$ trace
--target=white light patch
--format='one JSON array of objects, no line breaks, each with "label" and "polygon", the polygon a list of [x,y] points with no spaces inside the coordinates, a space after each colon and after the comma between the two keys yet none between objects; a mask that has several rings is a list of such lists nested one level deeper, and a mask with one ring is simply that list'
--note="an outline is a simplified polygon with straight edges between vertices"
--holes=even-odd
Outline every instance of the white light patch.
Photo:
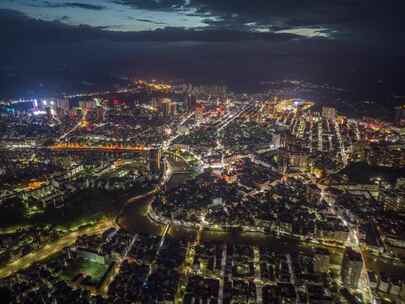
[{"label": "white light patch", "polygon": [[293,34],[308,37],[329,37],[329,31],[325,28],[317,27],[319,28],[313,28],[299,27],[301,28],[297,28],[282,30],[274,32],[277,33],[282,33]]}]

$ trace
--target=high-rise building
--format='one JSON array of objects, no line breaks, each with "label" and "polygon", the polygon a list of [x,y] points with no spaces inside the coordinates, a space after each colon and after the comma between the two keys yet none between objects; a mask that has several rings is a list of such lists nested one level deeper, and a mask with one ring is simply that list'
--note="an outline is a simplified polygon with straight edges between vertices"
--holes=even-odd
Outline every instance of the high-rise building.
[{"label": "high-rise building", "polygon": [[195,111],[196,120],[197,122],[201,122],[203,120],[204,106],[202,103],[198,103],[196,106]]},{"label": "high-rise building", "polygon": [[69,99],[65,97],[65,98],[58,99],[56,102],[57,107],[60,107],[66,110],[69,110],[70,108],[70,104]]},{"label": "high-rise building", "polygon": [[60,119],[61,119],[66,115],[67,115],[70,108],[69,101],[67,98],[59,98],[61,99],[57,99],[54,101],[50,101],[49,104],[48,108],[49,106],[51,113],[49,114],[55,115]]},{"label": "high-rise building", "polygon": [[53,119],[52,110],[50,106],[48,106],[45,108],[46,112],[48,121],[52,120]]},{"label": "high-rise building", "polygon": [[173,102],[172,101],[170,107],[171,107],[170,111],[172,115],[176,115],[177,111],[177,103]]},{"label": "high-rise building", "polygon": [[188,112],[192,112],[196,110],[197,103],[197,99],[195,95],[187,95],[185,99],[186,106],[185,104],[186,110]]},{"label": "high-rise building", "polygon": [[155,110],[159,109],[159,102],[158,98],[154,97],[152,97],[151,101],[150,99],[150,104],[152,108],[157,109]]},{"label": "high-rise building", "polygon": [[150,171],[152,175],[156,175],[159,174],[161,167],[161,153],[160,149],[153,149],[149,151],[149,157]]},{"label": "high-rise building", "polygon": [[359,283],[362,270],[363,264],[362,258],[360,253],[355,251],[349,247],[345,251],[342,263],[341,272],[342,281],[345,286],[351,288],[357,288]]},{"label": "high-rise building", "polygon": [[331,107],[322,107],[322,117],[326,118],[326,119],[334,121],[336,118],[336,109]]},{"label": "high-rise building", "polygon": [[95,109],[97,105],[97,104],[96,100],[88,100],[86,101],[79,101],[79,107],[83,110],[91,109]]},{"label": "high-rise building", "polygon": [[395,126],[400,127],[405,127],[405,105],[400,106],[396,107],[395,108],[395,118],[394,122]]},{"label": "high-rise building", "polygon": [[163,116],[166,117],[170,116],[171,112],[171,100],[166,98],[162,100],[160,104],[160,111]]},{"label": "high-rise building", "polygon": [[99,106],[98,106],[96,110],[96,119],[98,123],[103,122],[104,120],[104,111],[103,107]]}]

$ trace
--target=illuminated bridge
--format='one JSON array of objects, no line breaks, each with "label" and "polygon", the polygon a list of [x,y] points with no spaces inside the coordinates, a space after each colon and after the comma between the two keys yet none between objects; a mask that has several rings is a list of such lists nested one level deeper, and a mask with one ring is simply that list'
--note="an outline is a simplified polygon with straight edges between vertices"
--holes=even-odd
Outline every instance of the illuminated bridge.
[{"label": "illuminated bridge", "polygon": [[117,144],[111,145],[105,145],[93,146],[82,144],[77,144],[67,143],[65,144],[58,144],[48,147],[52,150],[57,151],[59,150],[64,151],[88,151],[111,152],[140,152],[152,150],[159,147],[139,145],[133,146]]}]

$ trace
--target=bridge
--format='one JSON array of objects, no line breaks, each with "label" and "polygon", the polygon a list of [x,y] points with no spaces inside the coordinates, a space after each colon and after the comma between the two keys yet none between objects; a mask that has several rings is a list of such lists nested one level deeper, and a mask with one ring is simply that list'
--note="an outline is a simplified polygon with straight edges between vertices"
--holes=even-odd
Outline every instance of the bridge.
[{"label": "bridge", "polygon": [[57,151],[89,151],[112,152],[138,152],[149,151],[154,149],[158,149],[157,147],[140,145],[133,146],[117,144],[118,145],[104,145],[92,146],[84,144],[76,144],[69,143],[65,144],[56,144],[48,147],[52,150]]}]

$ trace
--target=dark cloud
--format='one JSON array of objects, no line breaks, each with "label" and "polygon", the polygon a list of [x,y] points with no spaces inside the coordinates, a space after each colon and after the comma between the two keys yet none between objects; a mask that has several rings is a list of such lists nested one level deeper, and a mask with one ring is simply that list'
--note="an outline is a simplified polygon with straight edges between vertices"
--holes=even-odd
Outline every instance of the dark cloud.
[{"label": "dark cloud", "polygon": [[[262,33],[231,30],[212,29],[208,30],[187,29],[179,27],[168,27],[151,31],[131,32],[111,31],[107,30],[113,28],[119,29],[119,26],[105,26],[93,27],[86,25],[75,26],[62,23],[58,21],[53,22],[30,18],[23,14],[14,11],[6,10],[0,10],[0,34],[2,34],[2,40],[9,45],[35,43],[35,44],[44,43],[62,43],[89,40],[108,39],[114,41],[204,41],[208,42],[211,41],[246,41],[259,40],[279,42],[291,40],[300,38],[300,36],[291,34]],[[148,22],[155,22],[148,19],[143,19]]]},{"label": "dark cloud", "polygon": [[[284,0],[280,1],[268,0],[188,0],[112,0],[113,2],[139,9],[162,11],[175,11],[192,16],[204,17],[208,27],[243,30],[262,29],[268,29],[272,31],[283,30],[291,30],[304,27],[309,28],[319,28],[328,32],[332,38],[341,38],[363,40],[372,42],[376,40],[387,40],[404,42],[405,19],[402,14],[405,10],[405,1],[391,0],[310,0]],[[246,24],[254,24],[254,26],[246,26]]]},{"label": "dark cloud", "polygon": [[74,8],[79,8],[89,10],[102,10],[106,9],[106,7],[101,5],[97,5],[84,3],[78,2],[69,2],[57,3],[53,3],[50,1],[44,1],[41,3],[36,4],[33,6],[37,6],[51,8],[69,8],[67,7]]},{"label": "dark cloud", "polygon": [[60,20],[52,21],[46,21],[30,18],[23,14],[15,11],[0,9],[0,35],[6,47],[13,48],[17,45],[70,42],[101,38],[103,32],[99,29],[84,25],[77,26],[73,26],[60,22]]},{"label": "dark cloud", "polygon": [[112,0],[113,3],[124,5],[127,5],[135,8],[147,10],[170,11],[180,11],[185,9],[188,5],[188,1],[186,0],[132,0],[134,1],[128,0]]},{"label": "dark cloud", "polygon": [[167,23],[163,22],[156,21],[149,19],[139,18],[135,18],[131,16],[129,16],[128,19],[137,21],[147,23],[158,25],[167,25]]}]

